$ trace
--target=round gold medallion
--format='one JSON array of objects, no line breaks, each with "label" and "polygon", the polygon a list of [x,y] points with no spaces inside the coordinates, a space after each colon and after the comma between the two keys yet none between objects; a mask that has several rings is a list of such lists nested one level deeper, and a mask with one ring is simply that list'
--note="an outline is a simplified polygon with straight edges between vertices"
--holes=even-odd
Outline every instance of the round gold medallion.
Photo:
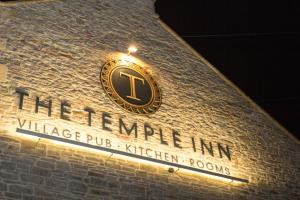
[{"label": "round gold medallion", "polygon": [[136,64],[129,61],[121,60],[113,60],[104,64],[101,70],[100,77],[101,82],[104,89],[107,94],[111,99],[113,101],[127,111],[132,112],[138,114],[149,114],[153,113],[158,109],[161,104],[162,99],[160,90],[156,82],[149,73],[140,66]]}]

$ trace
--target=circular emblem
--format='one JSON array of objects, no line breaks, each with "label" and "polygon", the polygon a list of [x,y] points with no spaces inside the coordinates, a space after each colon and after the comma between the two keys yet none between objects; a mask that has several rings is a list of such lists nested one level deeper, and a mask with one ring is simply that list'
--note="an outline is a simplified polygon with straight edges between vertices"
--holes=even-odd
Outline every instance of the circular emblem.
[{"label": "circular emblem", "polygon": [[100,75],[100,79],[103,87],[108,96],[118,105],[124,109],[131,112],[138,114],[149,114],[154,113],[158,109],[161,104],[162,99],[161,96],[161,92],[156,82],[149,73],[140,66],[136,64],[129,61],[119,60],[113,60],[104,64],[101,71]]}]

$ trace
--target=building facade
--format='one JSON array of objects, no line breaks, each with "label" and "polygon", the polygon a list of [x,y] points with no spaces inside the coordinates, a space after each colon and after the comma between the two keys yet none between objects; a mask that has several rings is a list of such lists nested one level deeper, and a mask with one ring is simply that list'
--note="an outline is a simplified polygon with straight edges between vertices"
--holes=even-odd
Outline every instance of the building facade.
[{"label": "building facade", "polygon": [[[299,142],[265,113],[166,26],[155,13],[153,0],[37,0],[33,1],[13,1],[0,3],[0,186],[0,199],[48,200],[107,199],[139,200],[150,199],[285,199],[300,199],[300,153]],[[132,44],[138,49],[126,50]]]}]

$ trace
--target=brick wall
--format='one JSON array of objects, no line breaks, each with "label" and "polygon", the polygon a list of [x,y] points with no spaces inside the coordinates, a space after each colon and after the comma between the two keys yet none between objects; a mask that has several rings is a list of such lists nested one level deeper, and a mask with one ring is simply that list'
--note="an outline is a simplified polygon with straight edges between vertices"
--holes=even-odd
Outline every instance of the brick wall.
[{"label": "brick wall", "polygon": [[[35,199],[39,200],[66,199],[127,199],[287,199],[300,199],[299,168],[300,156],[299,142],[294,139],[226,80],[203,59],[196,55],[161,24],[154,11],[153,0],[53,0],[45,1],[13,2],[0,4],[0,131],[0,199]],[[226,144],[230,146],[232,153],[232,161],[203,155],[199,157],[230,167],[234,176],[245,178],[250,183],[236,183],[175,169],[175,173],[168,173],[168,166],[160,166],[83,148],[66,145],[43,139],[23,137],[15,133],[15,128],[18,124],[18,117],[49,123],[56,123],[64,126],[90,130],[99,128],[102,111],[110,113],[114,122],[119,118],[125,118],[128,122],[149,123],[165,129],[177,128],[183,138],[193,137]],[[159,84],[163,93],[163,103],[155,114],[147,116],[135,115],[122,110],[109,99],[102,88],[99,78],[101,67],[106,61],[121,52],[125,53],[128,46],[133,43],[137,44],[139,50],[135,55],[143,64]],[[34,111],[34,101],[37,96],[43,99],[53,99],[53,112],[51,117],[47,117],[47,110],[42,109],[37,115]],[[71,122],[60,119],[59,104],[63,99],[72,103]],[[96,110],[94,127],[88,127],[82,113],[83,106],[90,106]],[[21,88],[29,92],[24,101],[24,108],[19,110],[16,88]],[[128,138],[117,140],[143,145],[143,140]],[[99,135],[117,138],[116,134],[103,131]],[[162,148],[158,143],[149,142],[155,148]],[[185,152],[177,150],[180,155]]]}]

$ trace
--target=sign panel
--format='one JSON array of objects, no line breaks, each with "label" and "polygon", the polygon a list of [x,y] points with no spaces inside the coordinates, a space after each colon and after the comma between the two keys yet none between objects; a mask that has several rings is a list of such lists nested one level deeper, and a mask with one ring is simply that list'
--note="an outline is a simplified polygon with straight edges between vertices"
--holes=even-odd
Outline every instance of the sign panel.
[{"label": "sign panel", "polygon": [[231,146],[220,142],[206,140],[205,137],[196,137],[182,130],[180,131],[175,127],[161,122],[145,121],[135,119],[136,114],[152,114],[159,109],[162,101],[161,91],[156,82],[149,73],[140,66],[128,61],[114,60],[106,63],[101,70],[100,79],[104,90],[111,100],[119,106],[129,112],[128,116],[121,116],[87,106],[83,107],[72,102],[57,100],[65,98],[50,97],[46,99],[33,95],[29,91],[22,88],[16,88],[15,93],[18,110],[16,114],[12,129],[19,134],[26,135],[58,141],[120,155],[148,161],[195,172],[224,178],[241,182],[248,182],[248,180],[242,178],[236,177],[236,167],[232,162],[233,157]]},{"label": "sign panel", "polygon": [[113,60],[106,63],[102,68],[100,78],[103,87],[108,96],[118,105],[124,109],[130,112],[137,114],[150,114],[155,112],[159,108],[162,99],[160,90],[156,82],[149,73],[140,66],[134,63],[128,61],[122,60]]}]

